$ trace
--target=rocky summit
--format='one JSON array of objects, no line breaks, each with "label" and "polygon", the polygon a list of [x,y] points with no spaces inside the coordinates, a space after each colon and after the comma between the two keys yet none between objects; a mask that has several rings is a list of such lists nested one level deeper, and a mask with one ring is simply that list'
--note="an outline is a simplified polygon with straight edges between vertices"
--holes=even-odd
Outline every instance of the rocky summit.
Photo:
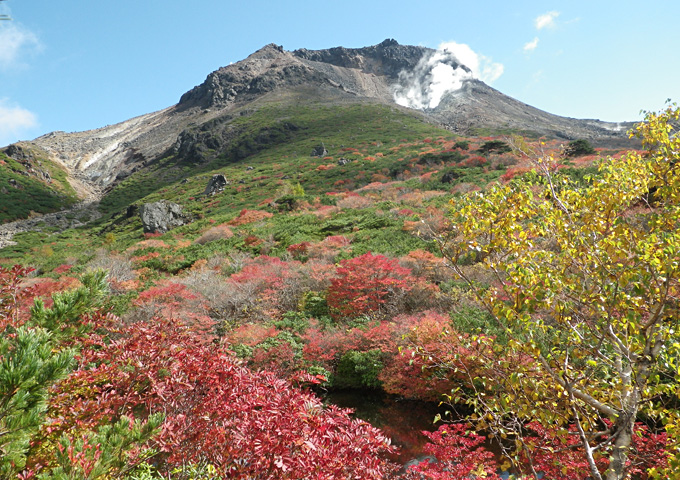
[{"label": "rocky summit", "polygon": [[[465,78],[460,87],[443,95],[440,102],[433,108],[413,109],[396,104],[395,93],[408,88],[422,66],[435,56],[435,51],[424,47],[400,45],[396,40],[388,39],[377,45],[355,49],[339,47],[322,50],[299,49],[291,52],[278,45],[267,45],[243,60],[210,73],[204,82],[185,93],[176,105],[113,125],[89,131],[76,133],[54,132],[25,143],[45,151],[51,160],[63,165],[72,177],[90,185],[105,189],[159,159],[172,154],[192,162],[200,162],[208,152],[219,153],[228,150],[240,129],[234,120],[271,103],[323,104],[376,103],[395,106],[459,134],[473,134],[481,129],[498,132],[512,131],[568,140],[579,138],[591,139],[595,144],[625,141],[625,131],[631,127],[630,123],[615,124],[593,120],[578,120],[549,114],[507,96],[472,77],[467,67],[450,58],[446,60],[449,67],[462,73]],[[427,88],[427,77],[418,79],[422,88]],[[294,130],[295,124],[284,125],[280,128]]]}]

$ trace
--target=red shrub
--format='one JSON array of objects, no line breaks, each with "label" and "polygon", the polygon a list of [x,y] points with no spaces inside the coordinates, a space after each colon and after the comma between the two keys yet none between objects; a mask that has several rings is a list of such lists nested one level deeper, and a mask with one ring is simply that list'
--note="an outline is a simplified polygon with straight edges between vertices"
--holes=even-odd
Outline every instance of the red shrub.
[{"label": "red shrub", "polygon": [[333,312],[335,317],[347,317],[351,318],[379,311],[383,305],[393,297],[398,296],[410,290],[413,280],[408,269],[401,267],[396,260],[391,260],[382,255],[374,255],[370,252],[359,257],[342,261],[336,271],[337,277],[332,280],[328,292],[327,301]]},{"label": "red shrub", "polygon": [[54,273],[61,274],[67,272],[73,268],[73,265],[69,264],[62,264],[53,270]]},{"label": "red shrub", "polygon": [[530,168],[524,167],[514,167],[509,169],[499,178],[503,182],[507,182],[516,176],[521,175],[531,170]]},{"label": "red shrub", "polygon": [[384,478],[395,469],[381,454],[392,451],[388,440],[376,429],[364,422],[350,419],[348,410],[324,406],[316,397],[293,388],[286,382],[267,372],[252,372],[213,345],[198,342],[192,334],[173,321],[157,319],[152,323],[139,323],[128,326],[122,337],[98,349],[84,352],[80,368],[64,381],[55,392],[49,417],[54,420],[44,434],[55,439],[62,432],[71,433],[113,421],[123,415],[143,418],[152,413],[161,411],[166,414],[161,434],[152,444],[161,454],[154,458],[162,472],[188,462],[205,462],[214,465],[221,476],[237,479],[256,478],[296,479],[301,478],[334,479],[357,478],[373,479]]},{"label": "red shrub", "polygon": [[288,248],[287,246],[287,251],[291,254],[293,258],[298,259],[307,255],[310,246],[310,242],[302,242],[297,244],[291,244]]},{"label": "red shrub", "polygon": [[498,466],[494,458],[494,454],[485,448],[486,437],[475,433],[466,431],[466,425],[456,424],[442,425],[436,432],[422,432],[431,441],[424,448],[424,452],[435,458],[429,459],[409,468],[411,472],[416,472],[416,476],[412,473],[407,477],[427,480],[460,480],[472,478],[484,478],[490,480],[501,480],[501,476],[496,473]]},{"label": "red shrub", "polygon": [[477,167],[482,166],[487,163],[487,159],[483,157],[479,156],[471,156],[462,162],[464,166],[471,167]]},{"label": "red shrub", "polygon": [[227,221],[227,225],[236,226],[252,223],[273,217],[273,214],[269,212],[257,210],[251,210],[243,209],[236,218],[228,222]]},{"label": "red shrub", "polygon": [[0,266],[0,332],[4,332],[6,327],[10,325],[15,328],[19,327],[26,319],[21,313],[20,306],[28,304],[28,299],[32,298],[35,294],[32,289],[22,285],[22,278],[29,274],[33,270],[19,265],[15,265],[11,268],[5,268]]}]

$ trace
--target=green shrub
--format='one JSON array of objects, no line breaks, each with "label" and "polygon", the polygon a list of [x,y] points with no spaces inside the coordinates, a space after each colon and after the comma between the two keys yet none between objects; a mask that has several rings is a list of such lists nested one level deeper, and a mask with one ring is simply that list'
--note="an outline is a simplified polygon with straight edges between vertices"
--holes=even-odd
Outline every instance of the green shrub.
[{"label": "green shrub", "polygon": [[280,330],[292,331],[297,334],[301,334],[305,332],[309,326],[309,319],[304,313],[289,311],[289,312],[284,313],[282,320],[275,320],[273,323],[276,328]]},{"label": "green shrub", "polygon": [[376,389],[381,388],[382,382],[377,378],[383,368],[383,364],[381,360],[382,353],[378,348],[364,352],[351,350],[345,353],[341,358],[338,364],[332,383],[335,388],[344,389],[359,389],[363,388]]},{"label": "green shrub", "polygon": [[583,139],[580,139],[569,142],[567,146],[564,149],[564,156],[569,157],[574,157],[594,154],[595,150],[592,146],[588,141]]},{"label": "green shrub", "polygon": [[511,152],[512,148],[504,142],[500,140],[492,140],[484,143],[479,147],[478,151],[482,154],[488,154],[494,152],[499,154]]},{"label": "green shrub", "polygon": [[326,300],[324,293],[310,291],[303,294],[302,305],[302,311],[310,317],[319,319],[330,316],[330,312]]}]

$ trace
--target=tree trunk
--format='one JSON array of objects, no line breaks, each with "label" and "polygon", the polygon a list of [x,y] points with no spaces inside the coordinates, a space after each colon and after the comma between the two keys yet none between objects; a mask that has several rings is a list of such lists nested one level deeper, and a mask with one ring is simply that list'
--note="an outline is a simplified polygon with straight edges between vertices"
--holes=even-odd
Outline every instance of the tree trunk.
[{"label": "tree trunk", "polygon": [[615,436],[613,449],[610,455],[610,464],[605,476],[605,480],[622,480],[625,478],[626,464],[631,446],[632,442],[634,425],[637,412],[637,407],[634,412],[628,412],[618,420],[615,425]]}]

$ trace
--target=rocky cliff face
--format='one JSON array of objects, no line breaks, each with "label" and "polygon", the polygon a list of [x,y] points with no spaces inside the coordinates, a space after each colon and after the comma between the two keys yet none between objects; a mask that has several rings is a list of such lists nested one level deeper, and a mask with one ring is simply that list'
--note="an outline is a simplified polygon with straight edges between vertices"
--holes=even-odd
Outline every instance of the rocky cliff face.
[{"label": "rocky cliff face", "polygon": [[[424,47],[399,45],[395,40],[386,40],[378,45],[355,49],[340,47],[315,51],[303,49],[290,52],[274,44],[267,45],[243,60],[210,73],[204,82],[184,94],[177,105],[114,125],[86,132],[72,133],[56,132],[37,138],[32,143],[48,152],[51,157],[64,165],[76,176],[100,187],[107,187],[164,155],[175,154],[192,161],[200,161],[203,150],[223,150],[237,135],[230,123],[232,119],[269,101],[287,101],[324,103],[366,101],[394,104],[395,86],[409,76],[401,73],[413,71],[420,60],[435,53]],[[469,133],[477,128],[525,130],[552,137],[620,139],[630,124],[617,125],[591,120],[573,120],[549,114],[512,99],[476,80],[467,80],[459,90],[445,95],[438,106],[421,112],[425,117],[458,133]],[[455,64],[451,67],[470,71],[463,65]]]},{"label": "rocky cliff face", "polygon": [[323,83],[325,79],[322,73],[311,68],[296,60],[291,53],[284,51],[282,47],[270,44],[254,53],[241,62],[221,68],[211,73],[203,83],[183,95],[178,105],[180,109],[195,107],[210,108],[223,108],[231,106],[237,102],[242,103],[255,100],[259,96],[280,88],[292,88],[305,84]]},{"label": "rocky cliff face", "polygon": [[292,52],[293,55],[305,61],[331,65],[344,68],[359,70],[367,74],[387,77],[393,81],[397,80],[399,73],[404,70],[411,71],[424,55],[430,54],[435,51],[424,47],[400,45],[395,39],[388,39],[377,45],[356,49],[340,47],[317,51],[302,49]]}]

